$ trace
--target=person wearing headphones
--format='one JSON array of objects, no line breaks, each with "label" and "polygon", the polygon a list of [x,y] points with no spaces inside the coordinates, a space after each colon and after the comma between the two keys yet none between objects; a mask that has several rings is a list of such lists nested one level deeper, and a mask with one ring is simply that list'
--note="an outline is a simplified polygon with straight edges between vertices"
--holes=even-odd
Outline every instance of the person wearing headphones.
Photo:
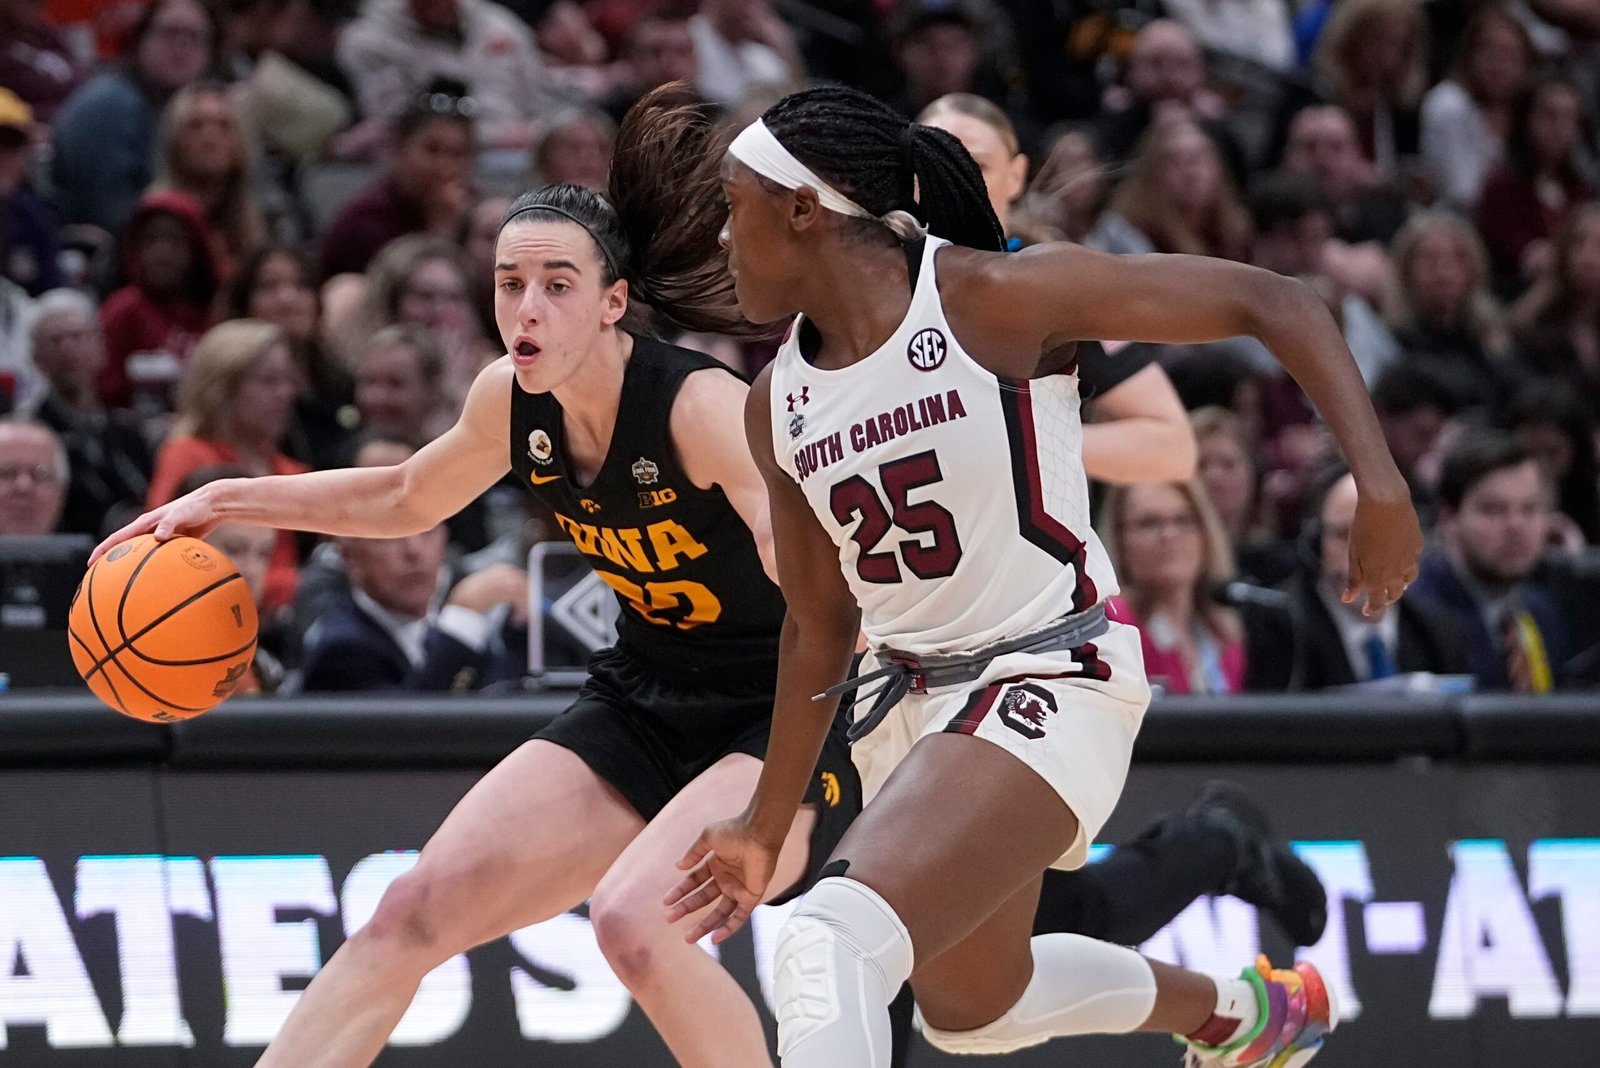
[{"label": "person wearing headphones", "polygon": [[1299,540],[1299,568],[1278,588],[1286,599],[1282,609],[1258,607],[1245,612],[1248,654],[1247,691],[1313,690],[1372,681],[1415,672],[1451,675],[1468,673],[1459,630],[1450,615],[1413,588],[1394,605],[1370,616],[1340,601],[1347,580],[1348,542],[1358,498],[1353,477],[1341,466],[1328,471],[1318,483]]}]

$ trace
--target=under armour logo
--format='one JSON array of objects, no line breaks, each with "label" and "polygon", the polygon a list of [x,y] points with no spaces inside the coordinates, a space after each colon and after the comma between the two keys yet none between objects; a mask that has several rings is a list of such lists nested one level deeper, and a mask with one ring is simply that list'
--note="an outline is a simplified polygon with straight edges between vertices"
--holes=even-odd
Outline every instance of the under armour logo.
[{"label": "under armour logo", "polygon": [[799,394],[789,393],[787,397],[788,406],[787,411],[794,412],[798,404],[802,406],[809,402],[809,386],[803,386]]}]

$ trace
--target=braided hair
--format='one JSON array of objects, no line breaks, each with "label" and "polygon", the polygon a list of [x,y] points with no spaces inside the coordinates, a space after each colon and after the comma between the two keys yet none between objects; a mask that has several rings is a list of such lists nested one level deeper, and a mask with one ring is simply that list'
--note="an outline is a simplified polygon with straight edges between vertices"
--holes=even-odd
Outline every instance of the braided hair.
[{"label": "braided hair", "polygon": [[[909,122],[872,95],[842,86],[819,86],[788,95],[763,113],[762,121],[791,154],[870,213],[880,216],[894,210],[908,211],[926,225],[932,234],[963,246],[998,252],[1004,248],[1003,229],[991,206],[980,170],[956,137],[942,130]],[[850,220],[876,234],[889,234],[876,220]]]},{"label": "braided hair", "polygon": [[549,185],[520,195],[509,206],[500,228],[515,221],[573,222],[585,229],[596,244],[602,268],[602,285],[609,286],[620,278],[629,282],[630,308],[621,325],[634,332],[655,333],[663,326],[681,331],[753,336],[763,331],[745,321],[739,311],[726,256],[717,239],[726,214],[720,198],[721,135],[701,107],[672,103],[682,99],[683,83],[669,83],[650,92],[630,109],[619,128],[606,195],[572,184]]}]

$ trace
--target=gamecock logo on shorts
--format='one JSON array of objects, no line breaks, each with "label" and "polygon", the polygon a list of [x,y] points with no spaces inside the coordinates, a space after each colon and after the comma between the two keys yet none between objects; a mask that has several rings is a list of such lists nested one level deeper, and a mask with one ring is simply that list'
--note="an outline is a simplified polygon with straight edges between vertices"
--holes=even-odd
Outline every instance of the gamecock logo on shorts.
[{"label": "gamecock logo on shorts", "polygon": [[1048,719],[1058,711],[1054,695],[1048,690],[1038,685],[1025,683],[1008,688],[1001,698],[999,710],[1000,717],[1006,726],[1028,739],[1037,740],[1044,737]]}]

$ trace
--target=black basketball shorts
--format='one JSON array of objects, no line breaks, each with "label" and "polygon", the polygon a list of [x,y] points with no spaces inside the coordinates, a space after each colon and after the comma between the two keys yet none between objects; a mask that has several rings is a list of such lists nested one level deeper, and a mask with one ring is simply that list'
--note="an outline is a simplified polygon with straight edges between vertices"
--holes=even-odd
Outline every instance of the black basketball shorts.
[{"label": "black basketball shorts", "polygon": [[[623,651],[611,649],[597,653],[590,663],[590,676],[571,706],[533,736],[573,751],[601,778],[613,786],[648,823],[693,780],[728,754],[741,753],[764,759],[770,733],[773,695],[763,690],[714,689],[673,685]],[[818,810],[805,877],[774,900],[779,903],[799,895],[812,883],[862,806],[860,781],[851,759],[842,721],[831,728],[804,799]]]}]

